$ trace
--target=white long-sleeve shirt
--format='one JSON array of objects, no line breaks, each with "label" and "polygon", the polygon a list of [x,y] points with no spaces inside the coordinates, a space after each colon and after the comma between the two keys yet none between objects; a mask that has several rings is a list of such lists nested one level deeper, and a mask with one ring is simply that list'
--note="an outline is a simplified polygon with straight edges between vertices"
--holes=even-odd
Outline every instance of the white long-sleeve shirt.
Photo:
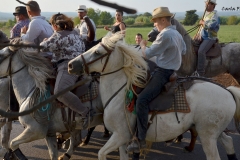
[{"label": "white long-sleeve shirt", "polygon": [[182,60],[182,55],[184,55],[186,51],[186,45],[182,37],[178,31],[176,30],[176,26],[171,25],[165,28],[157,35],[156,39],[148,49],[147,47],[145,51],[146,57],[146,58],[150,59],[152,57],[156,56],[156,62],[159,67],[166,69],[171,69],[176,71],[180,68]]},{"label": "white long-sleeve shirt", "polygon": [[[83,19],[82,21],[81,19],[80,24],[79,24],[74,28],[77,28],[79,30],[81,38],[86,40],[87,39],[88,31],[87,25],[85,21]],[[96,28],[95,24],[92,19],[90,19],[92,23],[94,30],[95,34],[94,41],[96,41]]]},{"label": "white long-sleeve shirt", "polygon": [[29,27],[26,33],[27,34],[22,34],[21,37],[23,41],[32,43],[33,42],[37,45],[38,45],[42,42],[44,38],[48,38],[53,34],[53,30],[51,25],[45,20],[45,17],[41,16],[36,16],[31,18],[31,23],[30,21]]}]

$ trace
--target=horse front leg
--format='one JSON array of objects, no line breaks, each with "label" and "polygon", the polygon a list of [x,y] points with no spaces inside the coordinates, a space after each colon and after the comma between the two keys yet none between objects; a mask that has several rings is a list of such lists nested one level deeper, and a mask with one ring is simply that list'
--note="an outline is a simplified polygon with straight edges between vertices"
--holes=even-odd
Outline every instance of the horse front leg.
[{"label": "horse front leg", "polygon": [[75,130],[69,134],[71,135],[70,138],[70,144],[68,150],[62,155],[57,159],[59,160],[69,160],[73,154],[75,149],[76,149],[81,142],[82,141],[81,138],[81,130]]},{"label": "horse front leg", "polygon": [[7,150],[8,152],[9,144],[10,135],[12,128],[12,122],[6,122],[8,123],[4,123],[6,124],[2,126],[1,131],[1,140],[2,148],[0,150],[0,157],[1,157],[6,154]]},{"label": "horse front leg", "polygon": [[108,154],[113,151],[114,151],[119,148],[120,150],[120,160],[126,160],[125,158],[127,157],[128,160],[128,156],[126,156],[127,154],[125,150],[123,149],[126,149],[126,145],[124,148],[124,145],[131,139],[125,135],[127,134],[121,133],[113,132],[112,136],[110,138],[104,146],[99,150],[98,155],[98,159],[101,160],[106,160],[106,158],[107,154]]},{"label": "horse front leg", "polygon": [[12,140],[10,144],[10,148],[13,152],[14,154],[17,158],[22,160],[27,159],[22,153],[19,148],[19,145],[25,143],[32,142],[32,141],[45,138],[47,130],[47,129],[43,131],[44,130],[40,130],[44,127],[37,125],[39,126],[35,125],[34,129],[30,129],[29,127],[25,128],[23,132],[18,136]]},{"label": "horse front leg", "polygon": [[81,146],[86,146],[88,144],[92,134],[96,126],[95,127],[91,127],[93,128],[88,129],[88,132],[84,139],[80,145]]},{"label": "horse front leg", "polygon": [[47,138],[45,138],[48,148],[49,154],[51,158],[51,160],[57,160],[58,158],[58,147],[57,145],[56,132],[55,135],[49,135],[45,137]]}]

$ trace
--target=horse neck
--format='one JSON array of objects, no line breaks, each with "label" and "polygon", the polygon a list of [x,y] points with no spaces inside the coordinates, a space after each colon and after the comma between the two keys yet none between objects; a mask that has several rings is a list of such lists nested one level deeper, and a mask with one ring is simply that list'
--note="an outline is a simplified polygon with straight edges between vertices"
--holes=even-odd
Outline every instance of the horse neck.
[{"label": "horse neck", "polygon": [[187,33],[183,26],[176,20],[175,19],[172,21],[173,25],[176,25],[176,28],[177,30],[182,36],[186,45],[186,54],[182,56],[182,63],[180,68],[177,73],[180,75],[184,76],[187,75],[191,75],[196,69],[196,64],[197,58],[196,54],[193,53],[193,48],[191,40],[191,38]]},{"label": "horse neck", "polygon": [[[19,103],[20,105],[24,101],[33,89],[35,87],[35,83],[34,79],[30,76],[28,72],[28,68],[26,67],[24,68],[18,72],[12,75],[12,83],[14,90],[14,92]],[[13,61],[12,65],[13,64],[17,66],[23,66],[24,64],[17,58],[17,60]],[[18,56],[14,56],[16,57]]]},{"label": "horse neck", "polygon": [[[101,96],[103,104],[105,104],[108,100],[118,89],[122,87],[122,86],[127,80],[126,74],[125,74],[123,69],[108,75],[102,76],[100,79],[100,88]],[[117,48],[115,48],[115,49],[112,53],[106,66],[106,68],[102,74],[107,73],[109,73],[115,71],[119,69],[123,66],[124,61],[124,57],[120,50]]]},{"label": "horse neck", "polygon": [[182,55],[182,63],[180,68],[177,72],[178,74],[183,76],[188,75],[190,75],[196,70],[197,56],[194,52],[193,54],[193,48],[191,40],[191,37],[188,35],[184,35],[184,34],[182,35],[186,45],[186,50],[187,48],[185,55]]}]

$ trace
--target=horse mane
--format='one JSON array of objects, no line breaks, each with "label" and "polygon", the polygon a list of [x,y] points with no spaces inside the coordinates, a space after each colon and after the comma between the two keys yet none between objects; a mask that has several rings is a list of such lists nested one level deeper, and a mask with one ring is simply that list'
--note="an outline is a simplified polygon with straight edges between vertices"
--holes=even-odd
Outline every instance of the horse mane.
[{"label": "horse mane", "polygon": [[50,67],[50,63],[46,58],[42,56],[34,49],[29,49],[31,48],[25,49],[21,48],[23,49],[19,49],[16,54],[17,54],[21,61],[28,67],[28,71],[31,76],[32,76],[35,82],[37,88],[39,88],[41,94],[43,94],[46,90],[46,82],[47,78],[51,78],[52,76],[52,71]]},{"label": "horse mane", "polygon": [[191,43],[192,39],[191,38],[187,32],[184,28],[176,19],[172,19],[172,24],[176,26],[177,31],[181,34],[185,42],[186,46],[186,54],[182,56],[182,64],[180,69],[178,70],[181,70],[187,73],[185,75],[188,73],[192,73],[194,70],[196,66],[193,65],[196,65],[196,61],[195,56],[193,52],[192,41]]},{"label": "horse mane", "polygon": [[118,32],[109,37],[108,36],[103,38],[102,41],[102,43],[108,47],[109,49],[113,49],[115,48],[120,50],[124,57],[124,62],[123,69],[128,79],[127,82],[127,90],[129,90],[131,85],[132,84],[142,88],[144,88],[146,84],[147,73],[148,67],[146,61],[140,56],[136,54],[136,49],[133,47],[127,44],[123,41],[123,39],[125,35],[120,32]]}]

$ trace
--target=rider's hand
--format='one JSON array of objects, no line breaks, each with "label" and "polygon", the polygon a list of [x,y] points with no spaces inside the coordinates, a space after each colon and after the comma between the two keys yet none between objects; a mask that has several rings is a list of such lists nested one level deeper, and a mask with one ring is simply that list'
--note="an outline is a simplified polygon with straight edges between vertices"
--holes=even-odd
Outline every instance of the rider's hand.
[{"label": "rider's hand", "polygon": [[199,23],[200,24],[203,26],[205,25],[205,21],[204,20],[200,20]]},{"label": "rider's hand", "polygon": [[142,40],[140,43],[140,46],[143,47],[147,46],[147,41],[146,40]]},{"label": "rider's hand", "polygon": [[104,26],[104,28],[105,30],[109,30],[108,26]]},{"label": "rider's hand", "polygon": [[28,26],[25,26],[21,28],[21,33],[26,34],[28,28],[26,27]]}]

